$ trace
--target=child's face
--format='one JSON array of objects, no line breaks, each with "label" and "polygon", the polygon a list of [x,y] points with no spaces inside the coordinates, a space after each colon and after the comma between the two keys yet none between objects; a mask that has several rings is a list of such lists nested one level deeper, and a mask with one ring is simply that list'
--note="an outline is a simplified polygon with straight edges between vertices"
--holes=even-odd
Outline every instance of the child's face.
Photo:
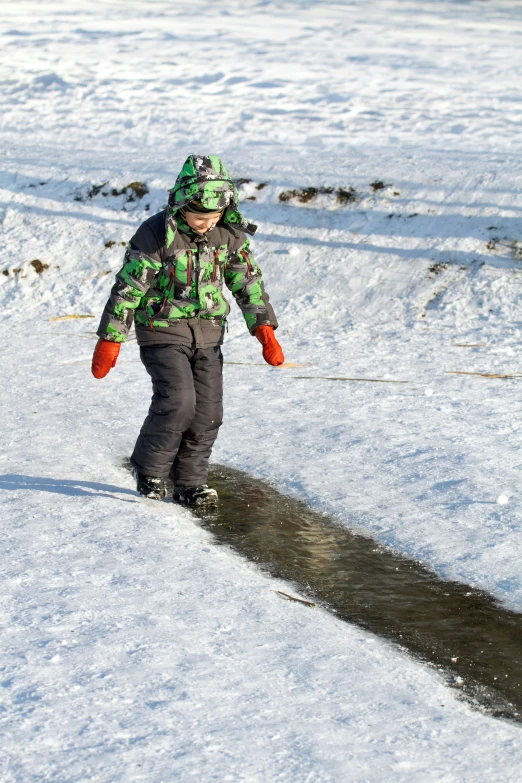
[{"label": "child's face", "polygon": [[220,219],[222,212],[202,213],[191,212],[187,211],[185,214],[185,219],[188,225],[197,232],[201,234],[206,233],[214,227]]}]

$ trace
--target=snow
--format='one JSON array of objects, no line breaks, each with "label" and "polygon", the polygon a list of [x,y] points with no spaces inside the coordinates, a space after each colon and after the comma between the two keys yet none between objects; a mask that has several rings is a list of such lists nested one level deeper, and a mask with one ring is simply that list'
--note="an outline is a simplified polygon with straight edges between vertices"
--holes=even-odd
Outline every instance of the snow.
[{"label": "snow", "polygon": [[[448,577],[489,590],[512,609],[522,610],[520,499],[519,363],[522,235],[519,148],[522,8],[511,2],[387,0],[340,2],[146,2],[25,0],[1,4],[1,136],[0,216],[4,249],[0,281],[4,328],[0,497],[3,535],[1,778],[10,781],[372,781],[517,781],[522,757],[519,728],[473,711],[444,686],[441,676],[380,640],[323,612],[283,600],[273,590],[293,590],[215,543],[182,509],[139,502],[123,466],[148,405],[149,385],[133,341],[124,346],[117,366],[103,382],[89,374],[95,327],[128,238],[146,216],[160,209],[188,152],[220,153],[234,177],[251,179],[240,188],[246,213],[261,226],[253,244],[281,323],[278,333],[288,360],[303,367],[273,369],[261,364],[259,344],[248,336],[236,308],[224,350],[226,365],[226,417],[213,458],[249,471]],[[280,192],[306,188],[324,189],[308,201],[279,201]],[[132,182],[145,182],[151,192],[131,202],[122,190]],[[357,200],[340,204],[335,192],[352,188]],[[369,378],[405,384],[330,379]],[[107,182],[108,196],[90,190]],[[93,318],[51,320],[74,314]]]}]

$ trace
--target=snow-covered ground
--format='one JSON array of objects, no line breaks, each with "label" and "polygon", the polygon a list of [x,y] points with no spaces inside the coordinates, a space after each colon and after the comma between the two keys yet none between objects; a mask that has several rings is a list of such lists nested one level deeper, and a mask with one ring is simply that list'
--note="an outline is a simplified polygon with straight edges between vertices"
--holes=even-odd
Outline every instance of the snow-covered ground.
[{"label": "snow-covered ground", "polygon": [[[517,375],[521,331],[522,233],[519,150],[522,7],[510,1],[238,2],[49,2],[0,2],[0,121],[2,254],[0,297],[4,319],[0,498],[3,536],[1,779],[13,781],[308,781],[517,781],[522,760],[521,729],[474,712],[443,685],[439,676],[381,641],[316,609],[284,602],[273,591],[279,585],[216,543],[179,508],[140,503],[123,466],[148,405],[149,385],[133,341],[124,346],[118,365],[103,382],[89,376],[94,330],[126,242],[142,219],[160,208],[185,156],[191,151],[219,153],[242,185],[245,210],[260,226],[254,245],[281,324],[279,334],[288,359],[305,367],[270,369],[235,311],[225,347],[226,366],[226,418],[213,458],[255,473],[446,576],[488,589],[508,606],[522,611],[519,380],[451,374],[455,371]],[[334,189],[303,201],[279,194],[302,188]],[[145,182],[150,193],[110,195],[133,182]],[[402,380],[407,385],[328,380],[333,377]],[[51,321],[70,314],[95,318]],[[338,200],[353,188],[354,200]]]}]

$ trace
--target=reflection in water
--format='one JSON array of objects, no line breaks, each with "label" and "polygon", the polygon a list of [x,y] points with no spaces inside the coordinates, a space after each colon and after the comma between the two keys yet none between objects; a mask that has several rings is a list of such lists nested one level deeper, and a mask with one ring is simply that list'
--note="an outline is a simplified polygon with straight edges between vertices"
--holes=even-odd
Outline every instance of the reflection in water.
[{"label": "reflection in water", "polygon": [[217,510],[196,512],[203,526],[212,532],[217,539],[257,563],[270,574],[293,582],[303,594],[319,601],[338,616],[395,642],[418,657],[447,672],[451,682],[475,705],[487,708],[492,714],[522,721],[522,615],[504,609],[489,595],[459,583],[443,581],[422,566],[381,548],[372,540],[350,532],[322,514],[312,511],[303,503],[282,495],[270,486],[237,470],[222,466],[211,468],[210,483],[219,491],[220,503]]}]

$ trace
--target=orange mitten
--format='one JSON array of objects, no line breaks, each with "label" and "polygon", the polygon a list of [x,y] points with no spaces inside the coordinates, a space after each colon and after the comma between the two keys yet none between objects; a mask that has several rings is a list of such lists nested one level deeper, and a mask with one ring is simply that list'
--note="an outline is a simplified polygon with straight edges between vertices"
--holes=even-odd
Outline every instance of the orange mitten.
[{"label": "orange mitten", "polygon": [[120,343],[100,339],[96,345],[93,356],[92,363],[92,373],[95,378],[99,379],[103,378],[107,375],[111,368],[115,366],[120,350]]},{"label": "orange mitten", "polygon": [[284,355],[280,345],[277,340],[274,333],[274,327],[269,325],[261,325],[256,328],[254,332],[255,336],[261,343],[263,347],[263,357],[267,363],[273,366],[277,366],[284,363]]}]

